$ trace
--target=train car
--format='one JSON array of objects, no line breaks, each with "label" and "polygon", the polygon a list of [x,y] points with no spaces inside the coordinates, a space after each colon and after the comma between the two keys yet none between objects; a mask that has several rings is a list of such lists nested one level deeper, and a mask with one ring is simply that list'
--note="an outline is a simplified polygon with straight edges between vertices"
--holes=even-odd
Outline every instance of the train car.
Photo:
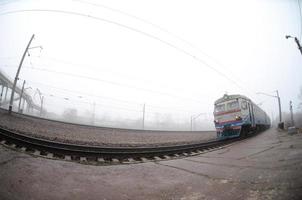
[{"label": "train car", "polygon": [[253,131],[257,131],[264,130],[270,127],[271,124],[270,119],[266,113],[258,106],[255,104],[248,98],[242,95],[228,95],[226,94],[222,97],[215,101],[214,110],[214,121],[218,139],[224,139],[237,137],[244,136]]}]

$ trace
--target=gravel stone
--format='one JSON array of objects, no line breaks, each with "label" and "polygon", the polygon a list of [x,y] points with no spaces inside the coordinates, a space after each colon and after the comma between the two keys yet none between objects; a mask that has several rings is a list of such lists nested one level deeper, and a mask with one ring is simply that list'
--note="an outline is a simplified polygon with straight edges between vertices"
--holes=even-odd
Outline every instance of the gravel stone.
[{"label": "gravel stone", "polygon": [[121,129],[115,128],[99,127],[84,125],[68,123],[40,118],[30,116],[16,113],[8,114],[8,111],[0,109],[0,126],[7,129],[26,135],[38,138],[46,139],[59,142],[87,145],[112,147],[117,146],[127,146],[131,147],[140,146],[162,146],[180,144],[189,144],[207,141],[215,139],[216,135],[215,131],[165,131],[143,130]]}]

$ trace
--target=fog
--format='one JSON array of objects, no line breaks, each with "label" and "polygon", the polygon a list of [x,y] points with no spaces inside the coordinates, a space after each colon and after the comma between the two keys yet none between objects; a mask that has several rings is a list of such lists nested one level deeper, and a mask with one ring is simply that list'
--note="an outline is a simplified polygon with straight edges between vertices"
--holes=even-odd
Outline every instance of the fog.
[{"label": "fog", "polygon": [[[295,112],[299,112],[299,90],[302,85],[302,57],[293,39],[285,39],[285,35],[290,35],[301,39],[301,15],[297,1],[266,0],[252,1],[177,1],[173,0],[163,1],[94,1],[90,0],[36,1],[1,1],[0,6],[0,70],[13,80],[25,48],[31,36],[36,35],[30,47],[43,46],[42,51],[39,47],[31,49],[25,59],[19,76],[18,87],[22,87],[23,80],[26,80],[27,93],[33,96],[36,105],[40,103],[37,87],[44,97],[43,106],[45,110],[43,117],[101,126],[172,130],[190,130],[193,118],[193,130],[203,130],[214,129],[213,118],[213,102],[225,94],[241,94],[250,98],[274,119],[278,117],[278,104],[275,98],[256,93],[261,92],[276,96],[275,90],[279,90],[283,112],[289,112],[289,100],[293,102]],[[36,110],[34,115],[41,115]]]}]

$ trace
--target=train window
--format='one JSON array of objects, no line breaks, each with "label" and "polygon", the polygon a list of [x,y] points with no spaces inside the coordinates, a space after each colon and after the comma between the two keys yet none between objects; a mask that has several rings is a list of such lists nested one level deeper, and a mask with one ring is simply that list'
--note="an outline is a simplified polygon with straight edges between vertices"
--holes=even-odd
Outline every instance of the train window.
[{"label": "train window", "polygon": [[247,102],[245,101],[244,100],[241,104],[241,108],[245,110],[246,108],[247,110]]},{"label": "train window", "polygon": [[225,104],[219,104],[221,105],[216,105],[215,108],[215,112],[221,112],[225,111]]},{"label": "train window", "polygon": [[230,110],[238,109],[239,108],[239,104],[238,101],[232,101],[234,102],[227,103],[227,109]]}]

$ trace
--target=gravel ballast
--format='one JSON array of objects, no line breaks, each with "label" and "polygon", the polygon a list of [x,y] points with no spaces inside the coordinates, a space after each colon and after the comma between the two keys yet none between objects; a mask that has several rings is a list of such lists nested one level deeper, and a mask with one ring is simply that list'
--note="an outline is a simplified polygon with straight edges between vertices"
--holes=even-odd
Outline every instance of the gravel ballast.
[{"label": "gravel ballast", "polygon": [[84,145],[107,146],[162,146],[180,144],[198,143],[199,142],[212,140],[216,138],[216,134],[215,131],[164,131],[142,130],[121,129],[102,127],[98,127],[83,125],[67,123],[28,116],[16,113],[8,114],[8,111],[0,109],[0,126],[13,131],[34,137],[46,139],[54,141]]}]

